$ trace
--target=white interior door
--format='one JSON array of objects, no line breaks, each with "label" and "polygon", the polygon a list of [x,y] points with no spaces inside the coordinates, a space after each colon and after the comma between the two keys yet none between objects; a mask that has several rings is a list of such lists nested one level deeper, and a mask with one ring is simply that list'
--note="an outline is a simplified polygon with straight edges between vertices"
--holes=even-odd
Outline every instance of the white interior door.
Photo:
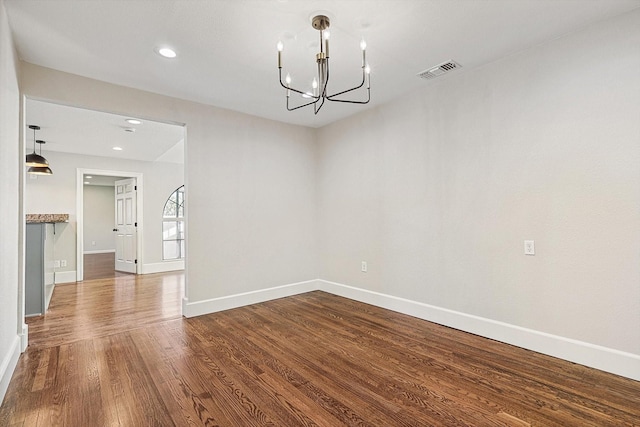
[{"label": "white interior door", "polygon": [[114,231],[116,234],[115,270],[124,272],[137,273],[136,247],[137,243],[137,234],[136,183],[136,177],[127,179],[115,181],[115,224]]}]

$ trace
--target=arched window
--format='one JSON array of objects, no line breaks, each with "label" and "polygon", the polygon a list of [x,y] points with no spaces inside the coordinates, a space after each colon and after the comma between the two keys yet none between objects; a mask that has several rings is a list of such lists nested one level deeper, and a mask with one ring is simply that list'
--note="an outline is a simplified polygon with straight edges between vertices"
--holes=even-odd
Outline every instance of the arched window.
[{"label": "arched window", "polygon": [[164,206],[163,215],[163,260],[174,260],[184,258],[185,249],[184,236],[184,186],[181,186],[171,194]]}]

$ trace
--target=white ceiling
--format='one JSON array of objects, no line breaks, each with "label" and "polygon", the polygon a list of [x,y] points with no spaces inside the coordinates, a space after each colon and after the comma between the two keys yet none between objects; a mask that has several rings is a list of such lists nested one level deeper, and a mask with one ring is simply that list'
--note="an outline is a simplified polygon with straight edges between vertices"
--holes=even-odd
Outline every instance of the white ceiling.
[{"label": "white ceiling", "polygon": [[[451,59],[464,66],[457,73],[466,73],[487,63],[577,30],[590,24],[640,7],[639,0],[261,0],[4,0],[19,57],[27,62],[117,84],[239,111],[279,121],[313,127],[319,127],[437,82],[416,77],[417,73]],[[278,84],[276,42],[284,41],[284,70],[292,74],[295,86],[309,87],[314,73],[318,34],[310,25],[310,18],[316,11],[327,11],[331,19],[331,70],[330,93],[359,83],[361,54],[359,44],[362,37],[367,41],[367,57],[372,70],[372,102],[365,106],[328,103],[316,116],[307,108],[292,112],[286,112],[284,90]],[[50,138],[52,150],[62,146],[72,135],[63,133],[46,135],[43,129],[43,139]],[[179,56],[172,60],[160,57],[154,50],[164,45],[173,47]],[[123,142],[130,136],[116,130],[123,124],[116,120],[108,125]],[[28,112],[29,121],[47,124],[45,117],[34,117]],[[102,132],[88,131],[82,137],[99,138]],[[62,112],[51,126],[62,124]],[[155,134],[153,142],[161,145]],[[146,123],[135,136],[141,135]]]},{"label": "white ceiling", "polygon": [[[181,126],[139,119],[142,123],[138,125],[129,124],[124,120],[136,118],[72,107],[29,99],[26,104],[27,125],[38,125],[41,129],[37,131],[35,137],[46,142],[42,148],[45,158],[47,151],[51,151],[145,161],[161,161],[173,163],[184,163],[184,130]],[[33,151],[34,136],[32,130],[27,129],[26,140],[26,152]],[[121,147],[122,151],[114,151],[112,147]],[[124,129],[135,130],[129,133]]]},{"label": "white ceiling", "polygon": [[83,180],[84,178],[84,185],[103,186],[110,187],[114,187],[117,180],[125,179],[127,177],[120,177],[97,175],[84,175]]}]

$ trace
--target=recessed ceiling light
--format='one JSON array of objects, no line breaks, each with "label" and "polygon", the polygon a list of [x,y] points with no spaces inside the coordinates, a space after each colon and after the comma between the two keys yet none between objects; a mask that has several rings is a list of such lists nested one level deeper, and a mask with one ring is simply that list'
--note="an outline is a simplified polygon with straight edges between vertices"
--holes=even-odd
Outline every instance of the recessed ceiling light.
[{"label": "recessed ceiling light", "polygon": [[164,48],[159,48],[157,51],[160,55],[166,58],[174,58],[178,55],[176,53],[173,49],[166,47],[162,47]]},{"label": "recessed ceiling light", "polygon": [[120,147],[116,146],[112,148],[113,150],[117,151],[121,151],[124,150]]},{"label": "recessed ceiling light", "polygon": [[85,177],[86,179],[90,179],[93,177],[89,175],[86,175]]},{"label": "recessed ceiling light", "polygon": [[89,181],[85,181],[84,183],[85,185],[89,185],[91,183]]},{"label": "recessed ceiling light", "polygon": [[135,125],[139,125],[143,123],[139,120],[135,119],[126,119],[125,121],[129,123],[130,124]]}]

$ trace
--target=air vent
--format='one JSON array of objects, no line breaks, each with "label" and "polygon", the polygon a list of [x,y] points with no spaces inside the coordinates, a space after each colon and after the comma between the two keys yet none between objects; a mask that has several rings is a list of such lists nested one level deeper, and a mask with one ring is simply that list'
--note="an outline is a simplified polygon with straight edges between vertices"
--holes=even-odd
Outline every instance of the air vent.
[{"label": "air vent", "polygon": [[461,68],[461,65],[454,61],[450,60],[431,68],[421,72],[416,75],[419,77],[425,79],[432,79],[440,76],[451,71]]}]

